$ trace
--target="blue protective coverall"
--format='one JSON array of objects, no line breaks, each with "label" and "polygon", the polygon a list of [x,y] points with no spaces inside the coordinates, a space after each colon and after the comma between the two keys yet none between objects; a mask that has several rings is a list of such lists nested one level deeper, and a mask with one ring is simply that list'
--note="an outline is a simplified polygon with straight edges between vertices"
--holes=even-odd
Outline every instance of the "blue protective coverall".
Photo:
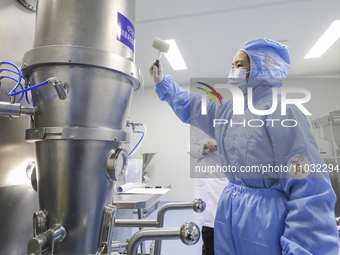
[{"label": "blue protective coverall", "polygon": [[[226,174],[230,181],[221,195],[215,221],[215,255],[273,255],[277,254],[292,255],[308,255],[312,254],[325,255],[337,255],[339,241],[334,212],[336,197],[329,179],[328,172],[310,172],[306,178],[298,179],[284,170],[273,171],[274,167],[286,167],[305,163],[311,167],[324,163],[318,152],[318,148],[304,114],[293,104],[287,106],[286,116],[281,115],[280,97],[277,109],[269,115],[255,115],[249,109],[245,99],[245,115],[233,115],[233,101],[224,102],[222,106],[207,102],[207,115],[201,115],[201,96],[189,93],[174,82],[171,76],[165,76],[163,81],[155,89],[160,99],[167,102],[182,121],[200,128],[217,141],[223,166],[233,166],[236,172],[227,171]],[[247,54],[251,63],[249,80],[247,86],[253,88],[253,106],[259,110],[269,109],[272,105],[272,88],[282,86],[290,64],[287,46],[268,39],[256,39],[247,42],[238,49]],[[241,172],[241,167],[257,167],[268,166],[271,170],[264,172]],[[293,119],[298,124],[294,127],[286,127],[280,124],[286,119]],[[227,119],[229,124],[213,126],[213,119]],[[262,120],[265,125],[259,126],[260,121],[247,125],[248,121],[253,119]],[[230,125],[231,121],[244,124]]]}]

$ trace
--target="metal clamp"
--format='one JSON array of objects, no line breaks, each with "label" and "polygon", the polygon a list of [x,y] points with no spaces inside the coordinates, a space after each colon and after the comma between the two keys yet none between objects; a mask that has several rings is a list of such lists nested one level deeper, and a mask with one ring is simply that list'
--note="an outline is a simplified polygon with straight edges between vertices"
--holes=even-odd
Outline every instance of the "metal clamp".
[{"label": "metal clamp", "polygon": [[106,205],[104,211],[104,215],[102,227],[102,230],[99,247],[96,254],[105,254],[109,255],[111,252],[112,237],[114,224],[115,219],[117,210],[115,206],[111,205]]},{"label": "metal clamp", "polygon": [[[140,80],[142,80],[140,69],[130,60],[118,55],[117,54],[101,50],[79,46],[71,45],[52,45],[48,46],[35,48],[25,53],[23,57],[23,65],[22,72],[25,77],[30,76],[32,72],[42,66],[51,65],[83,65],[110,70],[114,70],[126,75],[126,77],[132,81],[135,90],[142,86]],[[72,63],[70,63],[69,59],[72,59]]]},{"label": "metal clamp", "polygon": [[126,249],[126,248],[128,244],[129,243],[124,242],[126,243],[122,243],[118,241],[112,241],[111,246],[111,252],[117,252],[122,249]]},{"label": "metal clamp", "polygon": [[34,237],[36,237],[42,234],[47,231],[47,219],[46,214],[45,212],[41,210],[42,211],[38,211],[33,214],[33,223]]},{"label": "metal clamp", "polygon": [[107,177],[112,181],[119,181],[124,175],[127,168],[128,152],[123,148],[118,148],[116,149],[111,151],[107,161]]},{"label": "metal clamp", "polygon": [[66,236],[66,231],[64,227],[59,224],[52,228],[41,234],[30,240],[28,244],[27,254],[30,255],[32,254],[37,255],[43,255],[44,252],[47,251],[51,254],[55,253],[54,252],[54,247],[55,243],[63,241]]},{"label": "metal clamp", "polygon": [[142,123],[128,120],[126,123],[126,127],[128,127],[132,126],[133,131],[135,131],[135,129],[137,126],[141,126],[145,125]]},{"label": "metal clamp", "polygon": [[56,77],[52,77],[46,80],[54,86],[58,95],[59,99],[64,100],[67,98],[68,92],[67,94],[68,86],[65,82],[64,86]]},{"label": "metal clamp", "polygon": [[130,139],[129,133],[123,130],[110,129],[98,128],[70,127],[39,127],[37,128],[27,129],[25,135],[25,140],[32,142],[44,140],[88,140],[111,141],[118,141],[122,142],[129,141]]}]

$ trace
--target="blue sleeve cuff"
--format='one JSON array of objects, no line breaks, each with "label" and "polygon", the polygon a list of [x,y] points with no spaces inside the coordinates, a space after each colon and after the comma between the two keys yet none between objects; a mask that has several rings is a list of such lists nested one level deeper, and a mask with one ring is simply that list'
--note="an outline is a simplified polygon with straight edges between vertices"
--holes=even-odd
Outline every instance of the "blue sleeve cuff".
[{"label": "blue sleeve cuff", "polygon": [[173,81],[173,80],[172,76],[168,75],[166,75],[161,83],[157,84],[155,87],[155,91],[157,94],[160,100],[165,101],[165,94],[168,92],[170,85]]}]

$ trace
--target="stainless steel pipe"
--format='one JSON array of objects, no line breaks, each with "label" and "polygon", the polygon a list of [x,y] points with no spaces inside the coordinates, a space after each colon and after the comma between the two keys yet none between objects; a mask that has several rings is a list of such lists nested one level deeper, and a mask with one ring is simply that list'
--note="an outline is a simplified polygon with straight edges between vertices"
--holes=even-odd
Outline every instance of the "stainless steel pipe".
[{"label": "stainless steel pipe", "polygon": [[180,228],[178,227],[176,228],[165,228],[159,229],[161,228],[151,229],[144,229],[140,230],[135,234],[133,235],[128,244],[127,249],[127,255],[137,255],[138,246],[145,241],[150,240],[156,240],[167,239],[165,240],[179,239],[180,237]]},{"label": "stainless steel pipe", "polygon": [[[199,213],[204,211],[206,206],[204,201],[200,199],[196,199],[192,202],[174,203],[168,203],[161,207],[158,212],[157,217],[157,221],[161,229],[164,225],[164,217],[166,212],[172,210],[179,210],[192,209],[196,212]],[[154,254],[156,255],[160,255],[161,253],[161,240],[157,240],[155,241]]]},{"label": "stainless steel pipe", "polygon": [[159,222],[158,224],[157,220],[149,220],[143,219],[139,220],[129,219],[116,219],[115,222],[115,227],[140,227],[144,228],[149,227],[159,227]]},{"label": "stainless steel pipe", "polygon": [[191,222],[188,222],[183,224],[180,228],[167,228],[145,229],[141,230],[134,234],[130,240],[127,247],[127,255],[137,255],[137,250],[139,245],[143,242],[149,240],[166,240],[181,239],[183,243],[189,245],[193,245],[197,243],[200,237],[200,231],[197,225]]},{"label": "stainless steel pipe", "polygon": [[35,111],[34,108],[23,106],[19,104],[15,103],[0,102],[0,115],[2,115],[14,117],[18,117],[21,115],[30,115],[28,116],[34,115]]}]

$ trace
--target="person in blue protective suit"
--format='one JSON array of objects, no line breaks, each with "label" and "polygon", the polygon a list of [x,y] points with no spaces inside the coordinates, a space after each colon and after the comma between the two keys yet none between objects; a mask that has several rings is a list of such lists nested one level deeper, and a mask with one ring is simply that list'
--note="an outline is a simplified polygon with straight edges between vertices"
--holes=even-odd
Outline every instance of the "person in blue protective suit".
[{"label": "person in blue protective suit", "polygon": [[[254,109],[265,111],[271,109],[276,94],[275,89],[281,87],[289,69],[290,61],[287,46],[268,39],[256,39],[247,42],[240,47],[233,60],[233,66],[229,76],[229,84],[235,85],[242,91],[245,99],[252,92],[252,101],[244,100],[244,114],[233,114],[236,101],[225,102],[221,105],[207,102],[207,115],[201,115],[201,96],[189,93],[174,82],[171,76],[163,76],[163,70],[152,63],[150,73],[156,85],[155,89],[160,99],[167,102],[182,121],[197,127],[216,139],[223,166],[229,166],[232,170],[225,172],[230,182],[220,197],[215,222],[215,255],[241,255],[261,254],[308,255],[312,254],[327,255],[338,255],[338,234],[334,212],[336,197],[331,185],[327,172],[312,171],[319,164],[323,163],[304,113],[294,104],[287,104],[285,116],[281,104],[281,97],[278,97],[277,109],[265,115],[254,114]],[[216,119],[224,120],[224,125],[213,125]]]}]

